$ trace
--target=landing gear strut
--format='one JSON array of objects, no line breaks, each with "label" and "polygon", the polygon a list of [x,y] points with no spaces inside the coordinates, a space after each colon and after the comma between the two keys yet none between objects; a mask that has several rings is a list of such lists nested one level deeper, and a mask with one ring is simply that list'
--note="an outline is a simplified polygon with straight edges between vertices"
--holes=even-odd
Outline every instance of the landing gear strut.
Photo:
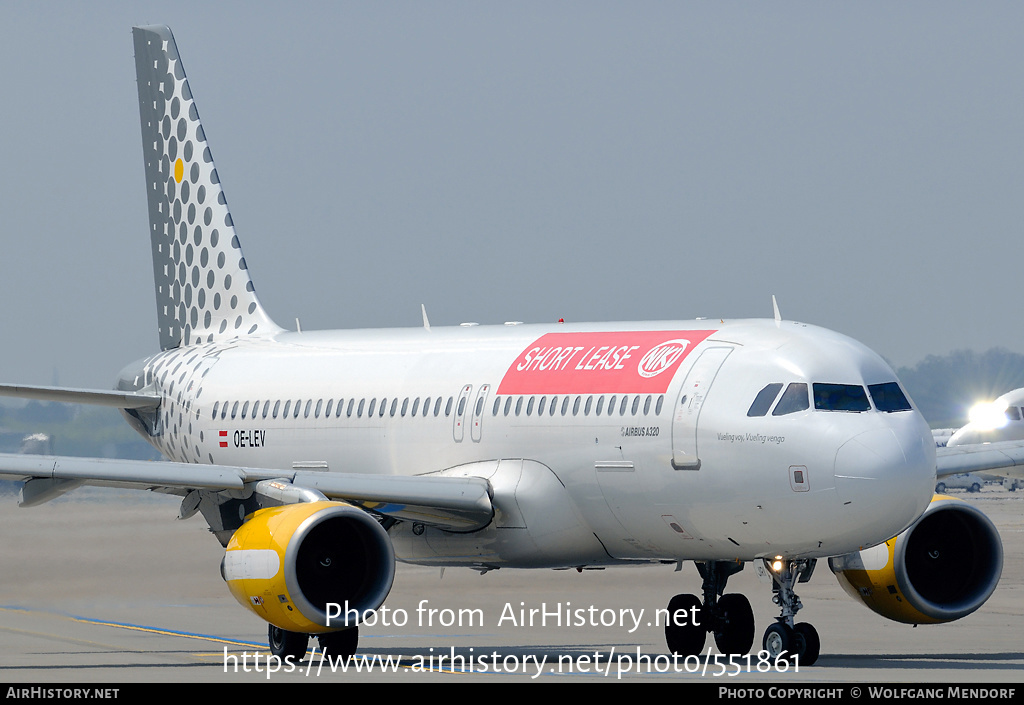
[{"label": "landing gear strut", "polygon": [[702,578],[703,601],[691,594],[682,594],[674,596],[668,606],[669,618],[665,628],[666,640],[670,650],[681,656],[695,655],[702,652],[708,631],[714,633],[717,650],[727,654],[747,654],[754,642],[754,616],[748,600],[741,594],[723,594],[728,578],[743,569],[743,563],[716,561],[695,563]]},{"label": "landing gear strut", "polygon": [[768,627],[763,638],[763,647],[772,659],[789,656],[797,657],[800,666],[815,664],[820,652],[820,639],[814,627],[808,623],[795,624],[795,615],[803,606],[793,588],[797,582],[807,582],[813,574],[815,559],[789,560],[776,559],[774,562],[765,560],[766,567],[773,580],[773,602],[781,607],[781,613],[776,622]]}]

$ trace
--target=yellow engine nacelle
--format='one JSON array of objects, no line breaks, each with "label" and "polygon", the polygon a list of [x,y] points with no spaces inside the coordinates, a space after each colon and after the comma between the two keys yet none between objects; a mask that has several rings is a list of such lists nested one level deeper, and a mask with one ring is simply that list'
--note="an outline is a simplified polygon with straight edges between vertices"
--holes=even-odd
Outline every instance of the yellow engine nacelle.
[{"label": "yellow engine nacelle", "polygon": [[270,623],[288,631],[315,634],[335,631],[356,623],[333,614],[328,627],[328,604],[347,605],[360,613],[380,607],[390,590],[395,572],[395,556],[389,537],[379,522],[362,510],[345,503],[321,501],[273,507],[256,511],[231,537],[220,571],[237,601]]},{"label": "yellow engine nacelle", "polygon": [[981,511],[961,500],[937,494],[923,514],[901,534],[878,546],[829,560],[830,567],[846,591],[874,611],[892,620],[913,624],[931,624],[949,622],[968,615],[980,607],[994,591],[1000,577],[1002,564],[1002,544],[994,524]]}]

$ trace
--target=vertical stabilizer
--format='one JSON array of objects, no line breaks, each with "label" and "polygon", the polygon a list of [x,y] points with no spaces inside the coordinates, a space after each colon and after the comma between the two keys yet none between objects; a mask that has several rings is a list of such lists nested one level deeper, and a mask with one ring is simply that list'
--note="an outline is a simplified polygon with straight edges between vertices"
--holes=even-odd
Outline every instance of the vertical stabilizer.
[{"label": "vertical stabilizer", "polygon": [[151,237],[161,350],[170,348],[280,330],[265,313],[255,293],[211,155],[171,31],[167,26],[134,27],[133,31]]}]

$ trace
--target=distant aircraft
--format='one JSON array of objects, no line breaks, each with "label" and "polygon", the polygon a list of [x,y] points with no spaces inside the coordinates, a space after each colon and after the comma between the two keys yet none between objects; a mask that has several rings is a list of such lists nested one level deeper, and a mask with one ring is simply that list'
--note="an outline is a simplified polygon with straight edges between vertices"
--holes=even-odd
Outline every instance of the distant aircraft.
[{"label": "distant aircraft", "polygon": [[929,429],[882,358],[849,337],[782,318],[751,320],[430,327],[389,330],[286,332],[269,318],[257,298],[171,30],[155,25],[133,29],[161,350],[123,369],[114,391],[5,385],[7,395],[113,406],[171,462],[159,463],[42,456],[0,455],[0,475],[26,480],[19,503],[36,506],[83,484],[155,490],[182,496],[181,518],[201,513],[226,549],[221,571],[237,601],[268,622],[271,651],[287,659],[304,655],[311,634],[329,651],[352,655],[358,643],[357,617],[336,617],[341,604],[363,613],[382,606],[392,584],[396,562],[475,568],[576,568],[694,561],[703,581],[703,595],[679,594],[669,601],[668,647],[677,654],[700,654],[710,632],[722,653],[748,653],[755,639],[754,612],[745,596],[724,592],[729,578],[750,563],[766,568],[780,615],[765,631],[761,643],[771,656],[814,663],[821,645],[815,627],[795,620],[802,606],[795,590],[824,558],[852,596],[887,618],[915,624],[946,622],[973,612],[991,595],[1000,576],[1003,549],[993,523],[967,503],[933,496],[937,459]]},{"label": "distant aircraft", "polygon": [[[1011,490],[1017,489],[1024,479],[1024,417],[1021,410],[1024,405],[1024,388],[1019,388],[1002,395],[993,401],[977,403],[969,412],[969,423],[961,428],[953,431],[939,452],[945,455],[941,459],[939,470],[940,485],[945,476],[971,471],[981,471],[989,479],[1005,478],[1003,484]],[[969,470],[961,470],[958,462],[958,457],[968,458]]]},{"label": "distant aircraft", "polygon": [[947,442],[947,447],[971,445],[985,443],[1024,440],[1024,419],[1020,410],[1024,403],[1024,388],[1019,388],[1002,395],[993,401],[976,404],[969,412],[969,423],[955,432]]}]

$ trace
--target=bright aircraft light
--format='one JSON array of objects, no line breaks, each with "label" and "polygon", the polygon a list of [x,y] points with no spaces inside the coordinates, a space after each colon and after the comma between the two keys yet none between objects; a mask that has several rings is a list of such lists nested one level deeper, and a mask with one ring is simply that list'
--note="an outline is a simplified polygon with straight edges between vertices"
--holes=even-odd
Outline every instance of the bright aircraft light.
[{"label": "bright aircraft light", "polygon": [[1008,406],[1007,402],[1003,401],[997,401],[993,402],[984,402],[977,404],[969,410],[969,419],[970,423],[979,429],[986,430],[992,430],[1001,428],[1007,424],[1006,410]]}]

